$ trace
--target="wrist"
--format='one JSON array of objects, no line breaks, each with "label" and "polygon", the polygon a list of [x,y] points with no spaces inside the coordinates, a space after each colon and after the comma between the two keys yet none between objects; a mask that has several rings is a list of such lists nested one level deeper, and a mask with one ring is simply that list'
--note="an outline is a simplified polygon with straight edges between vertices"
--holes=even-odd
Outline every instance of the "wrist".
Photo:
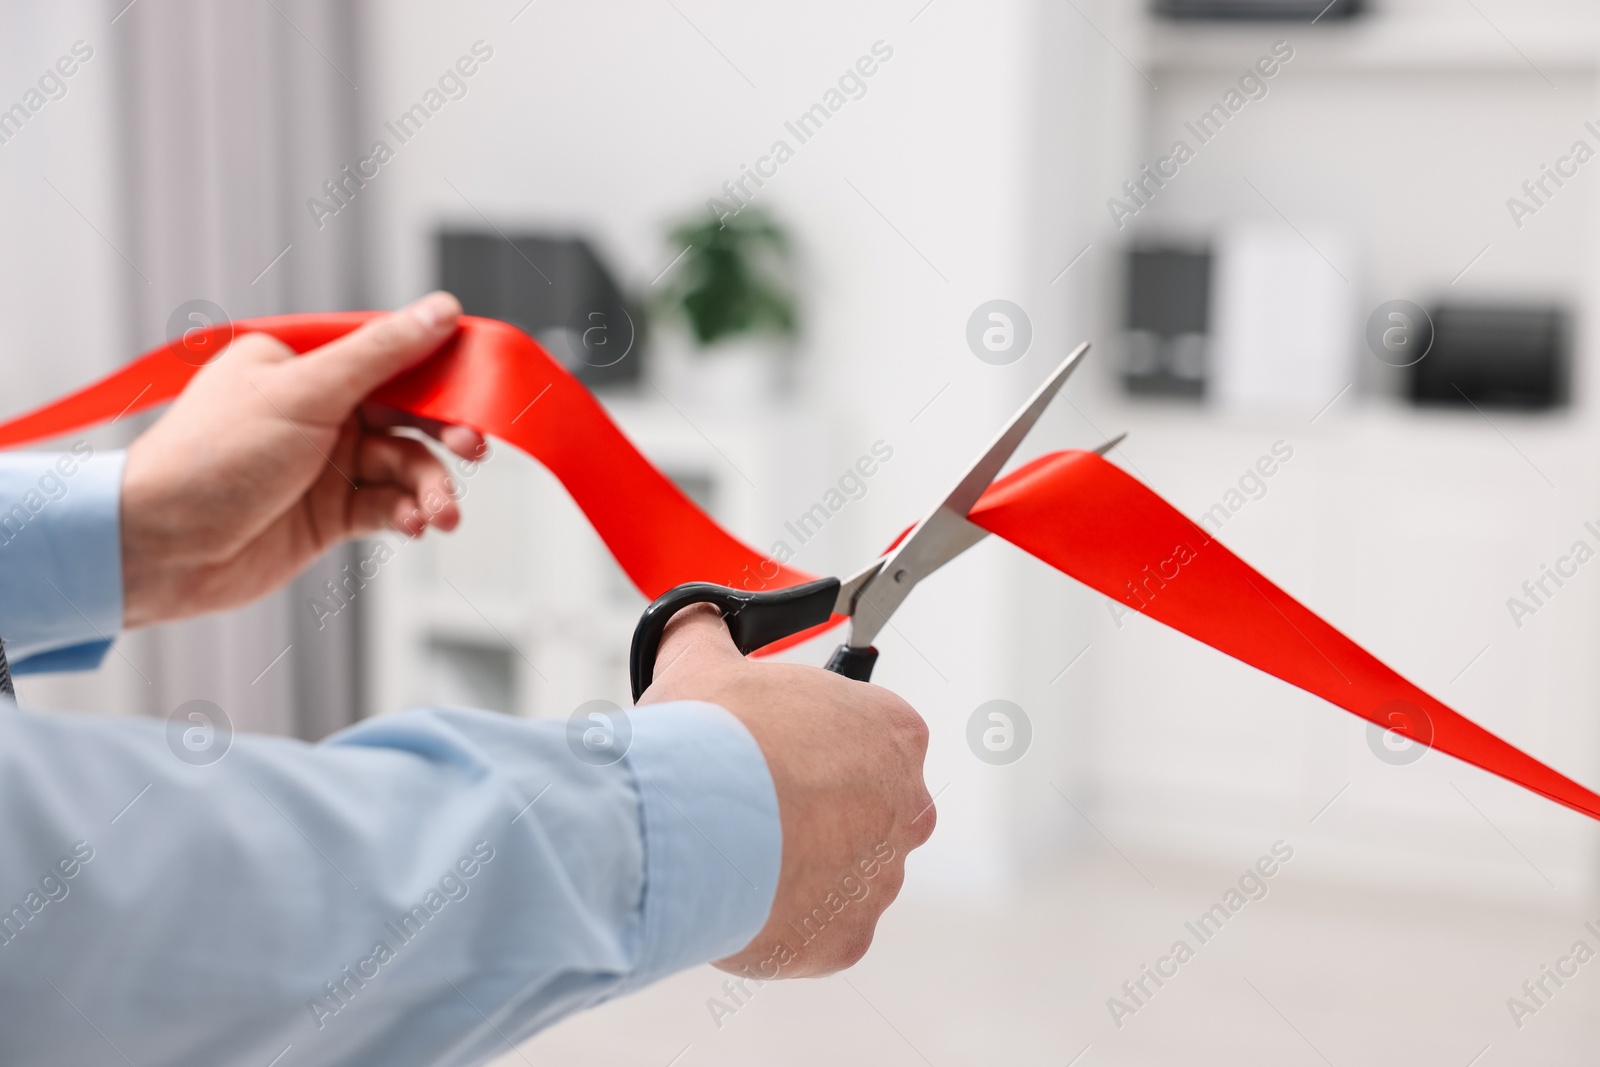
[{"label": "wrist", "polygon": [[156,488],[145,478],[140,439],[130,447],[122,476],[119,510],[119,526],[123,591],[123,627],[131,629],[167,620],[178,614],[173,591],[185,587],[185,580],[174,565],[173,537],[160,528],[159,517],[171,511],[170,505],[163,506]]},{"label": "wrist", "polygon": [[155,565],[148,554],[140,551],[136,546],[136,540],[128,538],[124,532],[122,552],[123,596],[123,629],[133,629],[163,621],[173,617],[172,605],[163,591],[181,583],[166,576],[161,568]]}]

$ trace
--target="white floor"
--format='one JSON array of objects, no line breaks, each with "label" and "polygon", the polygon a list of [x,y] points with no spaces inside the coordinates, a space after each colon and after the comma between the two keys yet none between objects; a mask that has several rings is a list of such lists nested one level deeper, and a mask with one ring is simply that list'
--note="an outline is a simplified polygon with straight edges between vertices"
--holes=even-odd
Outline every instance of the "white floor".
[{"label": "white floor", "polygon": [[[1600,940],[1582,927],[1588,918],[1600,929],[1600,901],[1557,911],[1341,888],[1285,868],[1269,882],[1269,895],[1246,905],[1205,945],[1183,927],[1225,892],[1241,872],[1178,867],[1135,856],[1157,890],[1111,852],[1072,865],[1013,901],[978,908],[907,898],[892,908],[867,959],[850,973],[823,980],[767,984],[718,1027],[708,1006],[727,976],[703,967],[558,1026],[500,1060],[498,1067],[539,1064],[689,1067],[826,1064],[922,1067],[969,1065],[1364,1065],[1467,1067],[1592,1065],[1600,1061],[1600,958],[1581,967],[1539,1010],[1516,1026],[1505,1002],[1581,939],[1600,952]],[[1106,1000],[1182,937],[1196,954],[1154,993],[1137,1013],[1115,1026]]]}]

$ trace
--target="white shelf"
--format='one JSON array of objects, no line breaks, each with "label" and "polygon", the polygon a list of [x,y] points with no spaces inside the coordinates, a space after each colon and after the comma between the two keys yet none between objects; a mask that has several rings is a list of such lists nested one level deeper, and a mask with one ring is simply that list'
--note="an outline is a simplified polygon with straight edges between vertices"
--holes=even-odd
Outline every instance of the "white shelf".
[{"label": "white shelf", "polygon": [[1502,20],[1492,26],[1465,4],[1457,17],[1380,15],[1318,26],[1288,23],[1258,23],[1203,25],[1152,20],[1148,25],[1148,69],[1155,71],[1241,73],[1273,41],[1288,40],[1296,50],[1287,71],[1524,73],[1536,79],[1542,74],[1564,89],[1558,74],[1590,74],[1600,67],[1600,19],[1590,16],[1516,24]]}]

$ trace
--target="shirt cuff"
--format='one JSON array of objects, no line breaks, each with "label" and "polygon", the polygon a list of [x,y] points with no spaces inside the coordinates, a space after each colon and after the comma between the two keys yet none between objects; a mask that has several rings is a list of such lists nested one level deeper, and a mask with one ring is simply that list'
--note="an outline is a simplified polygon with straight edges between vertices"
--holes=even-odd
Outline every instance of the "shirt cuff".
[{"label": "shirt cuff", "polygon": [[[97,455],[88,443],[80,441],[68,453],[22,452],[0,455],[0,633],[14,667],[25,671],[47,669],[82,669],[93,665],[121,626],[123,613],[120,531],[120,491],[125,453],[117,451]],[[58,653],[36,663],[30,661],[41,653]]]},{"label": "shirt cuff", "polygon": [[31,654],[24,659],[9,665],[13,675],[25,675],[87,671],[97,669],[103,661],[112,644],[110,639],[93,641]]},{"label": "shirt cuff", "polygon": [[627,758],[639,789],[645,844],[645,875],[641,953],[626,985],[632,989],[684,968],[731,955],[749,943],[764,926],[772,907],[781,865],[782,835],[775,789],[762,751],[742,724],[723,708],[699,702],[676,702],[630,714],[633,737]]}]

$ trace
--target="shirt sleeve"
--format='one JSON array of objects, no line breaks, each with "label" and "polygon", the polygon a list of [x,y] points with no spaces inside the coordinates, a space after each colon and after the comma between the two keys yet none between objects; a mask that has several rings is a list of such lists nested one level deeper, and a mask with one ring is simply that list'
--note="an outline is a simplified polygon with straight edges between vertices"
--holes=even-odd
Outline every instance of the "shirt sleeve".
[{"label": "shirt sleeve", "polygon": [[14,674],[91,669],[98,665],[122,623],[123,613],[119,508],[124,452],[97,453],[85,442],[78,442],[70,452],[0,452],[0,633]]},{"label": "shirt sleeve", "polygon": [[225,716],[213,705],[183,705],[169,722],[34,713],[0,700],[0,1060],[14,1066],[112,1060],[211,1067],[219,1063],[423,1065],[482,1063],[566,1015],[680,969],[734,953],[757,934],[771,908],[782,852],[777,800],[762,753],[741,723],[719,707],[689,701],[631,710],[615,722],[627,753],[606,765],[565,724],[470,711],[422,710],[367,721],[314,746],[287,739],[229,734]]}]

